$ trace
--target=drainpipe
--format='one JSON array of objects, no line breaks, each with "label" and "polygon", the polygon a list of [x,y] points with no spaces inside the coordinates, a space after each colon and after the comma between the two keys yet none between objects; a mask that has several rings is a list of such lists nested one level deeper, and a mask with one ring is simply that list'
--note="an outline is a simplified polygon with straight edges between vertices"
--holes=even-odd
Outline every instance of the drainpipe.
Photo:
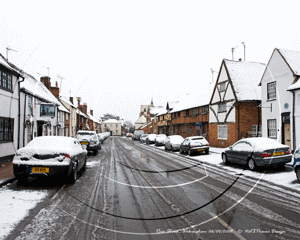
[{"label": "drainpipe", "polygon": [[26,125],[25,121],[26,117],[26,103],[27,95],[25,92],[24,105],[24,110],[23,125],[23,145],[22,145],[24,148],[25,144],[25,131]]},{"label": "drainpipe", "polygon": [[295,123],[295,93],[293,90],[293,109],[292,114],[293,114],[292,118],[293,126],[293,150],[297,149],[296,148],[296,138]]},{"label": "drainpipe", "polygon": [[19,74],[18,79],[17,77],[17,81],[20,77],[24,80],[18,81],[18,92],[19,96],[18,107],[18,138],[17,149],[21,148],[20,147],[20,129],[21,121],[20,110],[21,106],[20,108],[21,103],[19,102],[21,102],[20,95],[20,83],[25,81],[25,78]]}]

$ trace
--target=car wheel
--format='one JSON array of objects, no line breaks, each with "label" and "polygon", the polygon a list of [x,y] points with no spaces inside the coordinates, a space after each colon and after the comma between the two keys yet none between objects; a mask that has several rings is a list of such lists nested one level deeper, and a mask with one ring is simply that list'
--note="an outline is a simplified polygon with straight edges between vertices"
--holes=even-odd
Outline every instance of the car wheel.
[{"label": "car wheel", "polygon": [[22,177],[24,176],[20,177],[16,177],[18,181],[19,182],[17,183],[22,185],[27,183],[28,182],[28,178],[26,177]]},{"label": "car wheel", "polygon": [[73,165],[71,173],[69,179],[70,182],[73,183],[77,180],[78,177],[77,172],[77,168],[78,166],[76,161]]},{"label": "car wheel", "polygon": [[300,183],[300,167],[299,167],[295,170],[296,176],[297,178]]},{"label": "car wheel", "polygon": [[98,151],[99,150],[95,150],[93,151],[95,156],[96,154],[97,156]]},{"label": "car wheel", "polygon": [[209,150],[205,150],[205,154],[209,154]]},{"label": "car wheel", "polygon": [[171,151],[174,152],[173,146],[171,146]]},{"label": "car wheel", "polygon": [[250,160],[249,158],[248,165],[249,169],[253,171],[254,170],[256,169],[256,165],[254,160],[251,158]]},{"label": "car wheel", "polygon": [[192,153],[190,149],[188,151],[188,155],[191,156],[192,156]]},{"label": "car wheel", "polygon": [[183,152],[181,148],[179,149],[181,150],[179,150],[182,155],[183,153]]},{"label": "car wheel", "polygon": [[88,157],[85,157],[84,162],[82,169],[84,172],[86,170],[87,158]]},{"label": "car wheel", "polygon": [[227,157],[225,153],[223,153],[222,156],[222,160],[225,165],[229,165],[227,164],[229,163]]}]

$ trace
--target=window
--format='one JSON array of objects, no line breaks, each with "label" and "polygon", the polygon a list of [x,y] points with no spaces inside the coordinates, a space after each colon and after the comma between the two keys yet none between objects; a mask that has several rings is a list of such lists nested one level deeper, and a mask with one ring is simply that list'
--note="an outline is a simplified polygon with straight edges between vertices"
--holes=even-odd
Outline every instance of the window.
[{"label": "window", "polygon": [[226,82],[222,82],[224,83],[220,83],[219,86],[219,91],[221,92],[225,91],[226,86]]},{"label": "window", "polygon": [[189,116],[189,110],[186,110],[186,116]]},{"label": "window", "polygon": [[277,136],[277,130],[276,119],[272,119],[267,121],[268,135],[269,138],[275,138],[276,140]]},{"label": "window", "polygon": [[198,113],[198,109],[196,108],[194,109],[193,110],[193,115],[197,115]]},{"label": "window", "polygon": [[5,141],[5,142],[9,141],[13,141],[13,137],[14,123],[14,119],[10,118],[6,118],[0,117],[0,142]]},{"label": "window", "polygon": [[183,125],[183,133],[187,132],[186,131],[186,125]]},{"label": "window", "polygon": [[5,90],[12,91],[12,75],[8,74],[9,73],[2,71],[4,70],[0,70],[0,87]]},{"label": "window", "polygon": [[69,120],[69,115],[70,114],[66,113],[66,120]]},{"label": "window", "polygon": [[192,127],[190,127],[189,130],[189,135],[192,135]]},{"label": "window", "polygon": [[258,136],[256,137],[261,137],[262,136],[261,127],[260,125],[252,125],[252,133],[251,131],[252,137]]},{"label": "window", "polygon": [[178,117],[180,117],[180,112],[178,112]]},{"label": "window", "polygon": [[270,100],[275,100],[276,98],[276,82],[270,82],[272,83],[268,83],[267,86],[267,99]]},{"label": "window", "polygon": [[203,107],[202,108],[202,113],[208,113],[209,112],[208,109],[209,111],[208,107],[209,106],[205,106]]},{"label": "window", "polygon": [[225,104],[223,103],[221,104],[219,104],[218,107],[218,113],[225,112],[226,112],[226,102]]},{"label": "window", "polygon": [[33,109],[32,111],[33,108],[33,104],[32,106],[33,100],[32,102],[32,97],[28,97],[28,115],[33,115]]},{"label": "window", "polygon": [[219,125],[218,128],[218,139],[228,140],[227,139],[227,125]]}]

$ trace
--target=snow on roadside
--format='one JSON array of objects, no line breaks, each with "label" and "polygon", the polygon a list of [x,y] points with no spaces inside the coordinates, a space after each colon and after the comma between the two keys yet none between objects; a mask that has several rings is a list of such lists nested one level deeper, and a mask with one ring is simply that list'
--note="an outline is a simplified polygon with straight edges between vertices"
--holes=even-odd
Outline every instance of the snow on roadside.
[{"label": "snow on roadside", "polygon": [[47,191],[34,191],[24,190],[18,191],[18,194],[16,194],[16,191],[11,190],[4,187],[0,189],[0,239],[3,239],[10,234],[17,224],[27,216],[30,210],[34,208],[39,202],[47,196]]}]

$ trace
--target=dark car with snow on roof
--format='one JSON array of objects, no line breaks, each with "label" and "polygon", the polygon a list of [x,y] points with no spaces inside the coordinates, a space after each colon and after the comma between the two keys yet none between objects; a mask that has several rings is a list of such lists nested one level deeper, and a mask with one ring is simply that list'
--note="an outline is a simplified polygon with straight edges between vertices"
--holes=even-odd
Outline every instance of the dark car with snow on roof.
[{"label": "dark car with snow on roof", "polygon": [[252,138],[245,138],[238,141],[232,146],[226,149],[222,154],[222,159],[224,164],[233,163],[240,164],[248,166],[250,170],[254,170],[258,167],[275,166],[283,166],[287,163],[292,161],[292,155],[289,146],[281,144],[275,140],[269,138],[261,137],[256,137]]},{"label": "dark car with snow on roof", "polygon": [[36,177],[45,176],[49,177],[56,176],[64,176],[71,182],[75,182],[78,177],[78,173],[86,168],[87,152],[81,145],[77,139],[69,137],[57,136],[43,136],[35,138],[28,144],[24,147],[17,150],[13,160],[13,171],[16,178],[21,182],[26,182],[29,177]]}]

